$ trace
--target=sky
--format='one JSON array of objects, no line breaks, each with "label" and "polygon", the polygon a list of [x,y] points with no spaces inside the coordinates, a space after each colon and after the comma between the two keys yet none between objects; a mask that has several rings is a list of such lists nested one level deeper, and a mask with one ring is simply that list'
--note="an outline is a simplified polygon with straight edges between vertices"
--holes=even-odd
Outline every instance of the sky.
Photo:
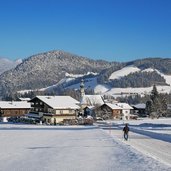
[{"label": "sky", "polygon": [[0,56],[14,60],[21,58],[26,58],[32,55],[43,52],[54,50],[61,50],[93,59],[101,59],[109,61],[117,61],[122,62],[149,57],[156,57],[171,58],[171,0],[0,0]]}]

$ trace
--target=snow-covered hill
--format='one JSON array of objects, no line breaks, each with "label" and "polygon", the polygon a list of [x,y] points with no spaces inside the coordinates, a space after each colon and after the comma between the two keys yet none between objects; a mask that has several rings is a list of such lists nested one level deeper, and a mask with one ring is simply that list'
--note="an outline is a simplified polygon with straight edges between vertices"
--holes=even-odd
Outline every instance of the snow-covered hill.
[{"label": "snow-covered hill", "polygon": [[[142,87],[134,88],[130,87],[126,88],[110,88],[112,87],[105,85],[107,84],[98,84],[97,81],[97,77],[93,77],[95,78],[89,78],[84,80],[85,82],[85,88],[88,88],[93,89],[96,94],[108,94],[112,95],[116,97],[121,96],[135,95],[138,94],[142,96],[143,96],[150,93],[152,89],[152,85],[151,87]],[[113,72],[109,78],[110,79],[119,79],[131,73],[138,72],[151,72],[155,71],[159,74],[165,79],[168,86],[157,86],[158,91],[161,93],[170,93],[171,91],[171,75],[166,75],[162,73],[155,69],[150,68],[142,70],[137,67],[133,66],[128,66],[126,67],[125,67],[120,70]],[[78,83],[67,87],[65,88],[75,89],[79,89],[80,83]],[[67,82],[71,79],[69,76],[66,81],[65,79],[65,82]],[[73,79],[73,77],[71,78]]]},{"label": "snow-covered hill", "polygon": [[108,78],[111,79],[119,79],[124,76],[128,75],[128,74],[136,72],[141,71],[140,69],[134,66],[129,66],[122,68],[122,69],[112,73],[110,77]]},{"label": "snow-covered hill", "polygon": [[[158,91],[161,93],[170,93],[171,91],[171,75],[166,75],[157,70],[158,69],[149,68],[142,70],[137,67],[133,66],[129,66],[122,68],[122,69],[112,73],[110,77],[108,78],[113,79],[120,79],[120,78],[125,76],[131,73],[138,72],[151,72],[155,71],[165,79],[168,86],[157,86]],[[150,87],[143,87],[135,88],[130,87],[126,88],[113,88],[106,90],[108,91],[103,92],[103,94],[107,93],[108,94],[114,95],[115,97],[120,96],[125,96],[130,95],[139,94],[143,96],[143,95],[148,94],[151,92],[152,88],[152,86]],[[102,84],[101,86],[97,86],[95,90],[96,93],[100,91],[100,89],[104,89]]]},{"label": "snow-covered hill", "polygon": [[4,58],[0,58],[0,75],[4,72],[16,67],[16,66],[22,62],[22,60],[21,59],[14,61]]},{"label": "snow-covered hill", "polygon": [[[61,79],[58,83],[51,86],[44,88],[38,90],[43,91],[50,91],[57,88],[57,87],[62,85],[63,88],[68,89],[73,89],[78,90],[80,87],[80,82],[81,78],[84,78],[85,89],[90,89],[94,90],[95,94],[110,95],[111,95],[115,97],[134,95],[133,96],[138,94],[142,96],[146,94],[150,94],[151,91],[153,87],[139,87],[135,88],[130,87],[124,88],[113,88],[110,86],[106,84],[98,84],[97,77],[98,79],[98,73],[92,73],[92,72],[84,75],[82,74],[71,74],[67,73],[65,74],[65,78]],[[120,79],[125,76],[131,73],[138,72],[153,72],[155,71],[163,77],[168,85],[158,85],[157,88],[158,92],[163,93],[170,93],[171,91],[171,75],[166,75],[155,69],[151,68],[143,69],[139,69],[138,67],[134,66],[127,66],[119,70],[118,70],[112,73],[109,78],[110,80],[115,79]],[[25,91],[20,91],[20,93],[27,92],[31,90],[23,90]],[[87,76],[87,78],[83,77]]]},{"label": "snow-covered hill", "polygon": [[39,89],[50,86],[56,84],[61,80],[66,77],[65,73],[69,73],[71,78],[71,74],[75,75],[85,74],[88,72],[96,72],[100,73],[102,70],[117,66],[120,64],[116,62],[111,62],[100,60],[95,60],[80,56],[69,53],[63,51],[59,51],[53,50],[55,51],[51,51],[34,55],[26,59],[19,65],[15,68],[11,70],[0,75],[0,96],[5,96],[10,92],[14,92],[27,89]]},{"label": "snow-covered hill", "polygon": [[149,58],[128,62],[126,63],[110,62],[98,60],[93,60],[61,51],[51,51],[49,52],[41,53],[30,57],[26,59],[19,65],[14,69],[4,73],[0,75],[0,96],[4,96],[10,92],[14,92],[18,91],[27,92],[33,90],[60,92],[66,89],[79,89],[81,79],[84,79],[86,89],[92,89],[97,94],[109,94],[115,96],[122,96],[138,94],[142,95],[150,93],[152,89],[153,84],[156,84],[159,92],[166,93],[171,93],[171,59],[153,58]]}]

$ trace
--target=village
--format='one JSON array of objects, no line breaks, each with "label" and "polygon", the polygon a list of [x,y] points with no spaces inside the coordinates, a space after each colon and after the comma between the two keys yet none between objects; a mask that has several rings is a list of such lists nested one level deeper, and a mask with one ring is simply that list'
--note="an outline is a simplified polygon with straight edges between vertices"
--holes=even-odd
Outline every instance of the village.
[{"label": "village", "polygon": [[100,95],[89,95],[85,94],[84,80],[82,78],[80,85],[80,93],[81,97],[80,101],[75,99],[70,96],[36,96],[32,99],[28,98],[19,98],[19,101],[0,101],[0,117],[2,122],[16,122],[37,124],[56,125],[93,125],[93,122],[101,120],[124,120],[122,121],[131,120],[136,120],[140,117],[147,117],[148,115],[146,111],[146,104],[142,103],[140,104],[132,105],[125,103],[121,103],[115,100],[109,100],[105,99]]}]

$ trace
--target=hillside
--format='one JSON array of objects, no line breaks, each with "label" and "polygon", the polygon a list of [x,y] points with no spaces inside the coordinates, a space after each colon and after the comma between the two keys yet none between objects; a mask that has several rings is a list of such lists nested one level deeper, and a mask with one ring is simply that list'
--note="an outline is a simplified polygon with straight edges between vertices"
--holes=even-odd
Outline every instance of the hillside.
[{"label": "hillside", "polygon": [[[171,75],[166,75],[155,69],[150,68],[144,69],[142,69],[142,70],[135,66],[130,65],[132,66],[127,66],[123,68],[112,73],[109,77],[109,81],[103,83],[99,83],[98,80],[100,76],[101,75],[92,75],[88,77],[84,77],[84,83],[85,81],[85,89],[91,89],[97,94],[107,94],[111,95],[115,97],[122,96],[134,95],[138,94],[142,96],[151,92],[154,82],[157,86],[158,91],[161,93],[170,93],[171,91]],[[78,90],[80,86],[80,79],[83,78],[79,76],[79,77],[75,75],[75,78],[72,74],[72,76],[67,75],[69,76],[63,79],[57,84],[52,86],[45,89],[43,90],[51,91],[52,89],[56,89],[61,86],[61,84],[64,89],[73,89]],[[122,81],[120,82],[124,84],[124,87],[115,86],[112,86],[111,81]],[[134,87],[127,86],[126,82],[129,77],[131,81],[132,80]],[[137,77],[140,76],[138,80],[133,78],[136,78],[131,76],[135,74]],[[144,79],[145,80],[146,86],[142,85]],[[156,79],[160,79],[161,82],[157,82]],[[148,74],[147,78],[143,76],[147,76]]]},{"label": "hillside", "polygon": [[85,74],[89,72],[92,72],[99,73],[103,70],[112,67],[119,66],[120,64],[116,62],[109,62],[101,60],[93,60],[83,57],[75,55],[61,51],[51,51],[32,56],[26,59],[19,65],[15,68],[0,75],[0,96],[5,96],[6,94],[10,94],[11,92],[15,92],[19,90],[30,89],[38,89],[53,85],[54,84],[58,83],[62,78],[64,78],[66,73],[75,74]]},{"label": "hillside", "polygon": [[109,94],[115,96],[121,96],[133,94],[138,94],[143,95],[150,92],[152,88],[153,84],[156,84],[159,92],[167,93],[171,93],[171,77],[170,73],[171,63],[171,59],[153,58],[149,58],[128,62],[127,63],[109,62],[101,60],[94,60],[76,55],[72,54],[62,51],[51,51],[49,52],[41,53],[30,57],[26,59],[20,64],[16,67],[0,75],[0,96],[7,96],[16,92],[27,92],[31,90],[37,90],[46,91],[46,93],[55,92],[60,90],[64,91],[67,89],[78,90],[80,85],[80,80],[83,78],[85,82],[85,88],[89,90],[98,94]]}]

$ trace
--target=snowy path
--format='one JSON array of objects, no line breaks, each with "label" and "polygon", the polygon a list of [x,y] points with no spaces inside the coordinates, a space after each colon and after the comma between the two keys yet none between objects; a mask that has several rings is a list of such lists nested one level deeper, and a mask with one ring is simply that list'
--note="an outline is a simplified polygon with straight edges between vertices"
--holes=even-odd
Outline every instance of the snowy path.
[{"label": "snowy path", "polygon": [[[0,171],[69,171],[138,171],[150,171],[154,170],[159,171],[167,171],[171,169],[167,166],[149,157],[143,155],[126,144],[121,142],[117,140],[112,136],[109,135],[104,131],[100,129],[64,129],[59,129],[56,127],[48,127],[34,126],[20,125],[13,127],[10,125],[0,125],[0,149],[1,153],[0,158]],[[127,143],[134,142],[133,138]],[[113,135],[116,132],[112,132]],[[118,134],[119,137],[119,131]]]},{"label": "snowy path", "polygon": [[113,130],[106,130],[111,136],[118,139],[124,143],[131,146],[132,147],[146,155],[152,157],[157,160],[171,167],[171,143],[155,139],[149,137],[144,135],[139,134],[132,132],[129,133],[129,141],[127,141],[123,140],[122,133],[123,135],[122,130],[115,129]]}]

